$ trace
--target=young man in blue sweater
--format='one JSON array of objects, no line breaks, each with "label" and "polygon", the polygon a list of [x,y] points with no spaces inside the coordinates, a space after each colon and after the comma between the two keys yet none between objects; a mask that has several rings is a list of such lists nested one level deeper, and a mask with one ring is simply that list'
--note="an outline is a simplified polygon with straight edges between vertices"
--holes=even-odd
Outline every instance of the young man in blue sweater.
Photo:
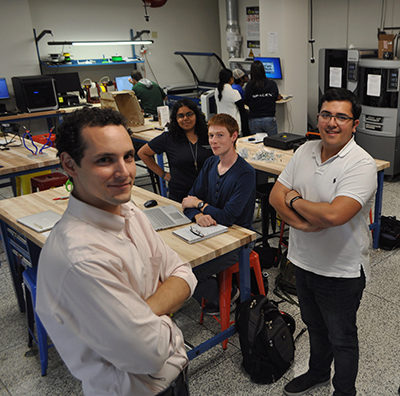
[{"label": "young man in blue sweater", "polygon": [[[208,125],[209,142],[214,155],[206,160],[187,197],[183,199],[182,204],[185,215],[201,226],[209,226],[219,224],[230,226],[234,224],[251,229],[255,202],[256,180],[255,169],[237,154],[235,147],[239,128],[235,119],[227,114],[217,114],[209,120]],[[238,249],[193,269],[199,283],[193,295],[200,302],[203,296],[208,302],[208,313],[212,314],[218,311],[218,301],[219,297],[217,280],[215,275],[230,267],[238,261]]]}]

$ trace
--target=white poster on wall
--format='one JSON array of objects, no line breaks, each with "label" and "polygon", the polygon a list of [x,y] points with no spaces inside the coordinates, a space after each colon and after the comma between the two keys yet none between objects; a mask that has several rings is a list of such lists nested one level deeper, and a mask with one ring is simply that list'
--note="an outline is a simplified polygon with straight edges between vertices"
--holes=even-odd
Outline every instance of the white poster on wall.
[{"label": "white poster on wall", "polygon": [[274,54],[278,52],[278,33],[276,32],[268,32],[267,48],[269,53]]},{"label": "white poster on wall", "polygon": [[330,67],[329,70],[329,87],[336,88],[341,88],[342,86],[342,68],[338,67]]},{"label": "white poster on wall", "polygon": [[260,56],[260,38],[259,15],[259,6],[255,7],[246,7],[246,38],[247,46],[246,57]]},{"label": "white poster on wall", "polygon": [[381,88],[381,75],[378,75],[368,74],[367,81],[367,95],[370,96],[374,96],[378,97],[380,96]]}]

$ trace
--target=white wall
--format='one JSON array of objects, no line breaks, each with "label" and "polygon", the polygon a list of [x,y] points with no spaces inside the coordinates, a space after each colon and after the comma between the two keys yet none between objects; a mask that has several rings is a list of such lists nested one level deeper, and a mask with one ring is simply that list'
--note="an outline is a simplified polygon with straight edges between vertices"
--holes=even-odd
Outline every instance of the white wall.
[{"label": "white wall", "polygon": [[[16,0],[12,1],[4,0],[0,0],[1,11],[0,14],[0,35],[1,39],[0,44],[0,76],[6,78],[10,94],[13,93],[11,81],[11,76],[28,75],[34,75],[40,73],[36,53],[32,31],[32,24],[28,0]],[[9,100],[5,100],[1,103],[5,103],[10,111],[14,106],[13,101]]]},{"label": "white wall", "polygon": [[[281,93],[294,95],[294,99],[289,104],[277,106],[277,114],[278,128],[280,132],[286,131],[302,134],[306,132],[307,108],[307,26],[308,22],[307,5],[307,0],[238,0],[238,16],[241,34],[243,38],[242,51],[242,56],[245,57],[246,23],[245,6],[260,6],[260,46],[261,56],[276,56],[281,57],[283,72],[283,80],[276,82]],[[219,0],[222,58],[228,66],[228,54],[226,48],[226,37],[225,33],[226,23],[226,9],[225,0]],[[275,32],[278,36],[278,52],[270,53],[268,46],[268,32]]]},{"label": "white wall", "polygon": [[[148,59],[154,73],[161,85],[187,84],[193,82],[192,75],[180,57],[172,53],[177,50],[212,52],[220,53],[219,19],[218,3],[213,0],[170,0],[161,8],[149,8],[150,22],[145,22],[143,3],[139,0],[84,0],[55,1],[51,0],[1,0],[0,29],[2,39],[0,43],[1,59],[0,75],[6,77],[11,90],[11,77],[18,75],[40,74],[33,36],[33,28],[39,33],[47,28],[53,31],[53,37],[46,35],[39,43],[40,52],[42,57],[49,53],[69,52],[77,59],[94,57],[111,56],[116,54],[131,55],[130,47],[109,48],[93,47],[67,47],[47,46],[47,41],[84,40],[88,39],[97,40],[129,39],[129,29],[140,30],[151,30],[151,34],[156,36],[154,45],[149,46]],[[117,66],[100,68],[82,67],[78,69],[82,79],[91,76],[95,79],[105,75],[115,76],[129,74],[131,66]],[[150,69],[146,67],[146,73],[149,78],[154,79]],[[64,67],[63,72],[75,70]]]},{"label": "white wall", "polygon": [[[49,0],[29,0],[31,8],[33,25],[39,33],[42,29],[49,29],[53,30],[54,38],[47,35],[40,46],[40,52],[44,54],[52,52],[56,49],[63,51],[62,47],[51,47],[47,45],[47,41],[82,40],[98,40],[129,39],[129,29],[151,31],[150,38],[155,35],[155,43],[148,46],[148,60],[154,73],[153,77],[150,68],[146,67],[146,74],[151,80],[155,76],[161,85],[173,85],[179,83],[193,83],[191,74],[181,58],[172,53],[177,50],[212,52],[220,53],[220,45],[218,15],[218,4],[213,0],[170,0],[161,8],[148,8],[150,21],[146,22],[144,18],[144,10],[142,1],[136,0],[114,0],[111,4],[110,0],[71,0],[64,2]],[[69,52],[76,58],[102,58],[103,54],[107,57],[118,54],[123,55],[131,55],[130,47],[67,47],[63,50]],[[99,72],[103,74],[114,74],[109,66]],[[90,68],[80,68],[79,72],[88,74]],[[125,74],[129,74],[129,65],[125,70]]]},{"label": "white wall", "polygon": [[[281,93],[293,95],[293,100],[287,104],[283,105],[277,105],[277,119],[279,132],[291,132],[302,135],[306,133],[307,117],[307,102],[305,97],[307,90],[307,25],[308,17],[307,10],[308,0],[260,0],[260,18],[261,56],[277,56],[281,58],[283,79],[277,83]],[[268,38],[270,33],[276,34],[277,40],[277,48],[276,52],[271,52]]]}]

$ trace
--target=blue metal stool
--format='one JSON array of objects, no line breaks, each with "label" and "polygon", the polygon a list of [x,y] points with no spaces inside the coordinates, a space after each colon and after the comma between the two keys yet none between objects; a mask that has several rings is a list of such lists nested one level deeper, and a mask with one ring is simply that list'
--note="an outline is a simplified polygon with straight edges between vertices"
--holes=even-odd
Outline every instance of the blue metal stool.
[{"label": "blue metal stool", "polygon": [[[32,348],[32,340],[38,345],[41,368],[41,375],[45,376],[47,371],[48,361],[48,348],[52,346],[47,344],[47,333],[38,316],[35,310],[36,302],[37,267],[32,268],[28,267],[23,271],[23,280],[26,298],[26,305],[29,337],[28,346]],[[37,337],[35,337],[34,326],[36,321],[36,329]]]}]

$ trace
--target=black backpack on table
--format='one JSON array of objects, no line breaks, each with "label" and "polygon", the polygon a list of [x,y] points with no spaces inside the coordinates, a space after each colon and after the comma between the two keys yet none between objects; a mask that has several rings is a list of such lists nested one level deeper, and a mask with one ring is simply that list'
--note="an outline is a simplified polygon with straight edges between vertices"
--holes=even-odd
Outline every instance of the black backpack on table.
[{"label": "black backpack on table", "polygon": [[253,382],[261,384],[268,384],[276,381],[286,372],[293,362],[295,349],[293,337],[295,322],[288,314],[281,313],[275,304],[262,295],[258,295],[245,302],[239,304],[236,312],[235,325],[238,331],[243,359],[243,366]]}]

